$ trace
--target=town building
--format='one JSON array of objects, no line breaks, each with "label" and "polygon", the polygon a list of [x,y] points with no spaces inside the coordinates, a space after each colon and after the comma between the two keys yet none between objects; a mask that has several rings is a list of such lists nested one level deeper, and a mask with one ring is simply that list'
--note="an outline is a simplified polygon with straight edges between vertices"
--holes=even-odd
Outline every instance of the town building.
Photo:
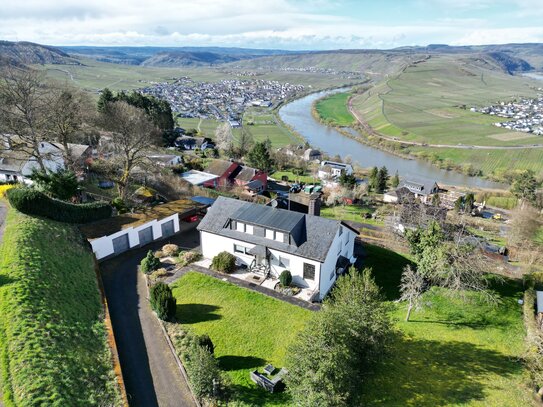
[{"label": "town building", "polygon": [[349,175],[353,175],[353,169],[351,165],[343,163],[325,160],[321,162],[318,172],[318,177],[325,183],[337,183],[338,179],[342,174]]},{"label": "town building", "polygon": [[219,253],[225,251],[236,256],[238,263],[248,267],[250,271],[262,274],[266,277],[278,277],[283,270],[290,270],[295,285],[311,290],[310,300],[321,301],[330,290],[339,276],[344,273],[354,261],[354,242],[358,232],[343,222],[233,199],[220,196],[209,209],[199,226],[202,253],[205,258],[211,259]]},{"label": "town building", "polygon": [[415,198],[419,200],[424,203],[430,203],[433,195],[440,193],[440,188],[438,184],[434,181],[425,181],[403,180],[400,184],[398,189],[405,188],[415,196]]}]

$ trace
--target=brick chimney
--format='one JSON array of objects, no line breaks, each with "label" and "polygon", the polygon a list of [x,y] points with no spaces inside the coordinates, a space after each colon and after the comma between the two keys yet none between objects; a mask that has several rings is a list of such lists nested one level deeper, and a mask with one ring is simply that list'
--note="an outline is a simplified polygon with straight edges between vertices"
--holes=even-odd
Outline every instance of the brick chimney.
[{"label": "brick chimney", "polygon": [[311,194],[309,198],[308,210],[308,214],[311,215],[320,216],[321,202],[321,194],[315,193],[316,194]]}]

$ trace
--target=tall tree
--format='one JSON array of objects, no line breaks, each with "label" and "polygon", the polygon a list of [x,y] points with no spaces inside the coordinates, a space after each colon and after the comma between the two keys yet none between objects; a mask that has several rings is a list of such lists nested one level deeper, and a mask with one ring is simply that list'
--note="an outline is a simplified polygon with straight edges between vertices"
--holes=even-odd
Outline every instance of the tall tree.
[{"label": "tall tree", "polygon": [[0,145],[0,149],[15,151],[19,151],[35,159],[40,170],[45,171],[46,169],[44,162],[46,158],[40,148],[40,143],[46,140],[47,130],[51,113],[50,109],[51,95],[49,90],[44,84],[43,74],[33,70],[7,66],[0,73],[0,133],[4,133]]},{"label": "tall tree", "polygon": [[230,155],[233,149],[233,137],[231,128],[228,122],[225,122],[217,127],[215,131],[215,140],[217,148],[224,151]]},{"label": "tall tree", "polygon": [[102,114],[106,113],[106,111],[108,104],[113,102],[115,101],[115,97],[109,88],[104,88],[100,94],[99,99],[97,103],[97,108],[98,112]]},{"label": "tall tree", "polygon": [[269,149],[266,142],[257,142],[248,154],[247,156],[247,160],[250,165],[260,170],[265,171],[269,171],[272,167],[273,162],[271,158]]},{"label": "tall tree", "polygon": [[378,190],[378,177],[379,171],[377,167],[373,167],[369,175],[369,189],[374,192]]},{"label": "tall tree", "polygon": [[370,269],[361,272],[351,269],[348,275],[339,279],[331,297],[325,299],[321,312],[313,314],[309,323],[288,351],[286,364],[289,372],[286,379],[288,390],[293,398],[293,405],[305,407],[313,406],[330,407],[360,405],[360,394],[372,366],[381,356],[391,335],[391,325],[388,306],[381,298],[379,290],[371,276]]},{"label": "tall tree", "polygon": [[515,176],[512,183],[511,188],[511,193],[520,200],[525,201],[532,203],[536,200],[536,190],[538,186],[538,183],[535,177],[535,173],[531,170],[527,170]]},{"label": "tall tree", "polygon": [[384,166],[378,170],[377,181],[377,191],[378,193],[382,193],[387,189],[387,185],[389,178],[388,172],[387,168]]},{"label": "tall tree", "polygon": [[400,180],[399,179],[399,175],[397,170],[391,180],[391,185],[393,188],[397,188],[399,185]]},{"label": "tall tree", "polygon": [[412,310],[418,308],[420,305],[421,299],[424,289],[424,278],[414,269],[409,265],[405,266],[401,277],[400,290],[401,295],[400,300],[403,301],[407,301],[408,305],[406,317],[405,321],[409,321]]},{"label": "tall tree", "polygon": [[243,128],[242,127],[241,132],[241,133],[238,139],[238,155],[241,157],[245,156],[245,155],[251,148],[254,143],[254,139],[253,139],[252,135]]},{"label": "tall tree", "polygon": [[119,196],[124,200],[127,194],[133,171],[137,166],[146,162],[146,154],[151,147],[159,142],[159,132],[143,110],[121,101],[110,103],[101,118],[101,121],[106,129],[112,132],[111,141],[115,151],[118,162],[108,168],[119,169],[111,174],[118,187]]}]

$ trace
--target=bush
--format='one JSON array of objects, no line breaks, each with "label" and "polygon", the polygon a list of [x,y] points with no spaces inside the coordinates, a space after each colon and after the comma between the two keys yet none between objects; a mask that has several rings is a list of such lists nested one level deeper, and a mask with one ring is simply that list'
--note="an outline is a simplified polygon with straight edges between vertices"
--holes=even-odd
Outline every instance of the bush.
[{"label": "bush", "polygon": [[159,278],[167,276],[169,274],[167,270],[164,268],[159,268],[159,269],[153,272],[152,273],[150,276],[151,281],[156,282]]},{"label": "bush", "polygon": [[178,260],[178,264],[180,267],[184,267],[188,265],[201,259],[201,254],[197,252],[193,251],[184,251],[179,254]]},{"label": "bush", "polygon": [[160,260],[156,257],[155,256],[151,250],[149,250],[145,258],[141,261],[140,266],[140,270],[145,274],[149,274],[156,270],[160,268]]},{"label": "bush", "polygon": [[279,280],[282,286],[285,287],[289,287],[292,282],[292,276],[290,271],[289,270],[285,270],[283,271],[282,271],[279,277]]},{"label": "bush", "polygon": [[15,187],[15,185],[11,184],[4,184],[0,185],[0,197],[5,197],[7,191]]},{"label": "bush", "polygon": [[176,308],[176,301],[173,295],[170,287],[166,284],[159,282],[151,287],[150,292],[150,302],[152,309],[156,312],[158,317],[163,320],[169,320],[175,316]]},{"label": "bush", "polygon": [[108,204],[100,202],[76,205],[51,198],[39,191],[28,188],[14,188],[9,190],[6,194],[11,205],[19,211],[28,215],[39,216],[62,222],[83,224],[111,217],[112,211],[112,207]]},{"label": "bush", "polygon": [[214,400],[216,396],[214,386],[215,388],[215,382],[218,386],[221,380],[220,371],[217,361],[211,352],[206,348],[195,343],[191,348],[185,360],[187,370],[191,387],[197,399],[201,400],[206,399]]},{"label": "bush", "polygon": [[197,341],[199,345],[200,346],[206,349],[212,354],[214,354],[214,345],[209,335],[205,334],[197,337]]},{"label": "bush", "polygon": [[120,214],[128,212],[128,207],[122,198],[118,197],[117,197],[112,200],[111,204]]},{"label": "bush", "polygon": [[236,264],[235,266],[236,257],[229,252],[223,251],[217,255],[212,259],[212,263],[211,265],[212,269],[221,272],[231,273],[235,270]]},{"label": "bush", "polygon": [[162,247],[162,251],[165,256],[176,256],[179,252],[179,248],[177,245],[173,244],[167,244]]}]

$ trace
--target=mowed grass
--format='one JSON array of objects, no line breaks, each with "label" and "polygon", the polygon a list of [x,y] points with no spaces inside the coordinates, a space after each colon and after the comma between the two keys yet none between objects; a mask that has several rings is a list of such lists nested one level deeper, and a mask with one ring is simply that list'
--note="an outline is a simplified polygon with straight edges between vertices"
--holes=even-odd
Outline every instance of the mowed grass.
[{"label": "mowed grass", "polygon": [[315,109],[318,115],[324,122],[339,126],[348,126],[352,125],[354,119],[347,107],[348,99],[353,95],[350,93],[337,93],[319,100],[315,103]]},{"label": "mowed grass", "polygon": [[318,177],[310,174],[304,173],[304,175],[297,175],[290,171],[276,171],[271,174],[270,177],[278,181],[281,181],[283,177],[287,177],[289,182],[296,183],[303,183],[307,184],[320,185],[320,181]]},{"label": "mowed grass", "polygon": [[[410,322],[405,322],[406,303],[394,303],[393,319],[399,332],[383,362],[364,386],[364,398],[367,406],[454,406],[517,407],[533,405],[527,383],[528,379],[522,363],[524,329],[522,319],[522,307],[516,302],[523,296],[520,282],[507,281],[503,284],[495,283],[493,287],[497,292],[500,300],[495,307],[480,301],[477,295],[469,295],[469,303],[454,299],[443,289],[433,289],[424,295],[425,308],[413,312]],[[373,275],[389,301],[393,301],[399,297],[398,287],[403,266],[410,263],[409,258],[376,246],[366,245],[365,266],[373,268]]]},{"label": "mowed grass", "polygon": [[121,405],[104,323],[104,311],[100,299],[92,255],[76,227],[52,221],[29,217],[9,208],[4,236],[0,251],[0,361],[2,385],[5,406],[108,406]]},{"label": "mowed grass", "polygon": [[289,405],[289,399],[286,393],[271,394],[256,386],[250,379],[249,374],[251,370],[263,368],[268,362],[279,368],[284,366],[286,352],[296,335],[304,326],[310,316],[310,311],[298,307],[196,272],[189,272],[171,286],[177,301],[177,318],[185,328],[199,334],[209,334],[215,346],[215,354],[219,362],[221,369],[225,371],[231,380],[236,399],[251,405]]},{"label": "mowed grass", "polygon": [[502,119],[469,111],[470,106],[481,106],[521,96],[535,96],[536,92],[530,85],[535,85],[536,81],[523,77],[516,77],[482,68],[473,58],[464,58],[443,55],[434,56],[425,62],[410,66],[399,74],[386,80],[363,95],[356,95],[353,100],[354,107],[374,129],[383,134],[409,141],[425,142],[430,144],[507,145],[531,144],[539,141],[538,137],[515,133],[495,127],[491,124]]}]

